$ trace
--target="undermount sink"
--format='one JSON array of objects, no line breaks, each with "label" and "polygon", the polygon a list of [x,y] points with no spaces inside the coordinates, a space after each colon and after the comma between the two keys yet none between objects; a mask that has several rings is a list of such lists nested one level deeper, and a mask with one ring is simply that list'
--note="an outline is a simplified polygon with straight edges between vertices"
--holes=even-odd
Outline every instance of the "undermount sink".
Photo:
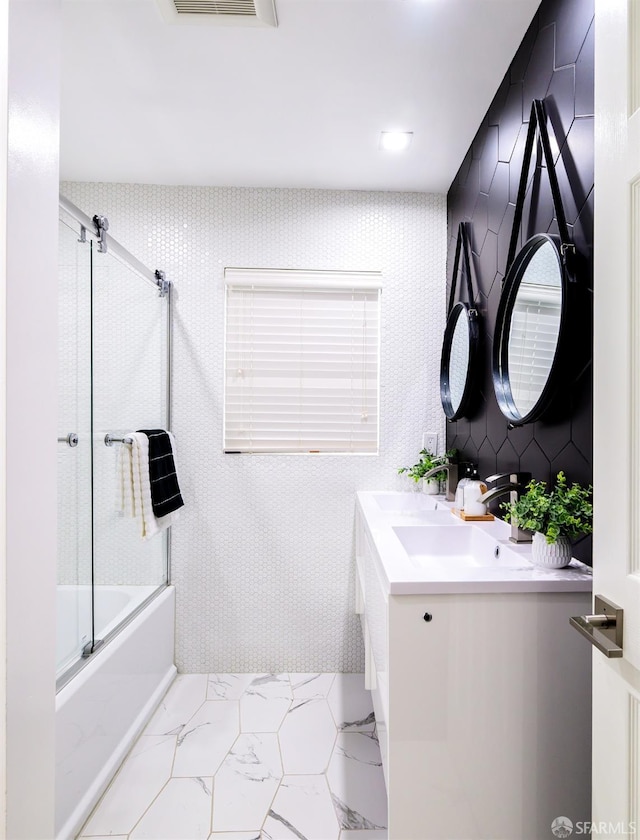
[{"label": "undermount sink", "polygon": [[[439,507],[436,498],[427,494],[415,493],[374,493],[373,498],[380,509],[386,513],[409,514],[414,515],[418,513],[423,513],[427,511],[435,511]],[[448,510],[442,512],[448,515]]]},{"label": "undermount sink", "polygon": [[461,527],[452,528],[435,525],[429,527],[408,525],[404,526],[394,526],[392,529],[412,562],[420,566],[451,568],[471,567],[522,568],[526,561],[514,555],[494,538],[475,527],[461,523]]}]

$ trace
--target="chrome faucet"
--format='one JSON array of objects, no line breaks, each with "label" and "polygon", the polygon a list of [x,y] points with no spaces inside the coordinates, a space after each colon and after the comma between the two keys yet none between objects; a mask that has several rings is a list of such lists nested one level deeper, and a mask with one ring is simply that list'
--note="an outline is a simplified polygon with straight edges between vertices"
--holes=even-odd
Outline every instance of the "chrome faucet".
[{"label": "chrome faucet", "polygon": [[[511,503],[517,502],[519,494],[524,491],[531,478],[531,474],[524,472],[491,475],[484,480],[485,483],[490,484],[501,481],[507,480],[507,483],[489,490],[479,497],[478,501],[487,504],[493,500],[509,493]],[[510,541],[518,543],[532,542],[532,533],[520,528],[516,519],[512,516],[511,521],[511,532]]]},{"label": "chrome faucet", "polygon": [[449,501],[454,501],[455,497],[455,492],[458,482],[458,471],[459,465],[456,463],[445,463],[439,466],[434,467],[425,473],[422,478],[425,480],[441,472],[446,471],[447,475],[446,486],[446,499]]}]

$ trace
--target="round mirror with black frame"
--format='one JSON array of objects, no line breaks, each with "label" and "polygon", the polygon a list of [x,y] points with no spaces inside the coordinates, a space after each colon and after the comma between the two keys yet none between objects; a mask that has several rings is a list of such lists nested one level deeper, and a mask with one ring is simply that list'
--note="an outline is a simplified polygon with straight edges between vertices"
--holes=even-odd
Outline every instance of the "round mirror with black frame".
[{"label": "round mirror with black frame", "polygon": [[[479,316],[474,301],[471,274],[470,252],[467,224],[462,222],[459,226],[452,278],[452,284],[441,358],[440,381],[441,400],[444,412],[450,422],[468,415],[476,392],[476,371],[480,340]],[[463,273],[465,274],[469,303],[459,302],[454,305],[455,293],[461,253],[463,257]]]},{"label": "round mirror with black frame", "polygon": [[441,401],[446,417],[453,421],[465,416],[472,400],[475,371],[475,363],[478,354],[479,330],[477,311],[464,302],[457,302],[448,317],[444,335],[441,363],[440,385]]},{"label": "round mirror with black frame", "polygon": [[[577,264],[575,248],[570,241],[546,126],[547,120],[543,100],[533,100],[509,249],[506,276],[502,287],[494,332],[492,359],[492,376],[497,402],[510,427],[520,426],[543,418],[549,410],[568,363],[569,353],[569,312],[572,308],[576,317],[574,290],[576,286],[575,268]],[[516,255],[517,246],[534,140],[537,134],[542,151],[552,195],[559,236],[541,233],[531,236]],[[539,178],[543,170],[537,164],[534,178]]]},{"label": "round mirror with black frame", "polygon": [[492,370],[495,394],[501,410],[513,427],[538,420],[547,410],[556,391],[567,339],[567,308],[570,278],[563,262],[559,237],[538,233],[529,239],[517,255],[506,277],[499,302],[493,348]]}]

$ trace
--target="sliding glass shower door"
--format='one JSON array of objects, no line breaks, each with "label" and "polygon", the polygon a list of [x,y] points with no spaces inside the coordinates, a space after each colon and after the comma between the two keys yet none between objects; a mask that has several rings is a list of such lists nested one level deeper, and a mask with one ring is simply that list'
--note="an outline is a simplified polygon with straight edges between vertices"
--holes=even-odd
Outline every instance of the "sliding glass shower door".
[{"label": "sliding glass shower door", "polygon": [[111,254],[95,253],[93,261],[93,391],[94,457],[93,480],[94,506],[94,569],[96,634],[99,639],[110,630],[113,616],[109,605],[118,589],[120,599],[130,612],[167,580],[165,535],[158,535],[146,540],[141,539],[139,520],[124,517],[118,510],[116,487],[118,460],[121,448],[129,445],[121,442],[105,445],[105,435],[121,438],[138,429],[167,428],[166,406],[167,360],[167,302],[124,263]]},{"label": "sliding glass shower door", "polygon": [[111,240],[112,251],[101,242],[91,220],[78,225],[77,215],[84,215],[66,201],[76,214],[76,219],[61,207],[59,277],[58,570],[58,648],[57,673],[60,687],[78,667],[136,611],[168,582],[168,535],[164,532],[143,540],[140,520],[123,515],[118,498],[119,469],[124,468],[131,451],[127,435],[141,429],[169,428],[169,294],[160,294],[152,274],[131,257],[131,264],[116,254],[125,251]]},{"label": "sliding glass shower door", "polygon": [[61,673],[82,655],[83,648],[92,640],[92,494],[91,461],[91,242],[81,238],[79,228],[61,221],[59,226],[58,387],[58,508],[57,673]]}]

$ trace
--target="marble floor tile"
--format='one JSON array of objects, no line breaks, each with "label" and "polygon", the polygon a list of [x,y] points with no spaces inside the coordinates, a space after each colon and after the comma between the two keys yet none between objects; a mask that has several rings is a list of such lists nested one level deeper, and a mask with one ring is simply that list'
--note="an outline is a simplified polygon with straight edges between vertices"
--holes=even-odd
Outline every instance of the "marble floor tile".
[{"label": "marble floor tile", "polygon": [[143,735],[134,746],[88,821],[81,832],[90,835],[127,835],[133,828],[170,778],[176,743],[176,735],[164,736]]},{"label": "marble floor tile", "polygon": [[261,840],[262,835],[260,830],[256,831],[246,832],[214,832],[209,836],[208,840]]},{"label": "marble floor tile", "polygon": [[327,773],[327,777],[338,819],[342,829],[359,830],[367,829],[371,830],[384,829],[387,825],[387,797],[378,742],[371,732],[347,732],[339,734]]},{"label": "marble floor tile", "polygon": [[326,772],[336,739],[337,729],[325,699],[303,698],[294,700],[282,723],[278,733],[285,775],[320,774]]},{"label": "marble floor tile", "polygon": [[81,840],[289,840],[386,840],[386,795],[370,697],[364,689],[363,675],[297,673],[293,674],[179,675],[77,839]]},{"label": "marble floor tile", "polygon": [[337,726],[340,730],[363,731],[374,730],[375,722],[371,694],[364,688],[364,674],[336,674],[333,684],[329,692],[327,699]]},{"label": "marble floor tile", "polygon": [[145,734],[156,735],[179,733],[181,727],[191,718],[206,699],[207,685],[207,674],[197,674],[195,675],[178,675],[171,686],[145,730]]},{"label": "marble floor tile", "polygon": [[212,778],[177,778],[171,779],[128,837],[132,840],[206,840],[211,832],[212,791],[213,782]]},{"label": "marble floor tile", "polygon": [[289,675],[294,698],[326,698],[335,678],[335,674],[317,673],[313,674],[293,673]]},{"label": "marble floor tile", "polygon": [[172,776],[211,776],[215,774],[239,734],[239,714],[238,701],[205,701],[197,712],[186,724],[178,736]]},{"label": "marble floor tile", "polygon": [[240,735],[215,777],[213,824],[214,832],[260,830],[274,797],[283,774],[277,735],[273,733]]},{"label": "marble floor tile", "polygon": [[258,675],[250,682],[240,700],[241,732],[276,732],[291,704],[292,694],[288,674],[276,674]]},{"label": "marble floor tile", "polygon": [[284,776],[263,828],[263,840],[288,840],[292,838],[308,840],[338,840],[340,829],[332,804],[325,775]]},{"label": "marble floor tile", "polygon": [[207,699],[214,700],[220,699],[235,700],[239,700],[242,695],[251,682],[259,676],[255,674],[210,674],[208,677]]},{"label": "marble floor tile", "polygon": [[245,693],[262,697],[266,699],[283,698],[292,699],[291,685],[288,674],[261,674],[254,677],[246,688]]}]

